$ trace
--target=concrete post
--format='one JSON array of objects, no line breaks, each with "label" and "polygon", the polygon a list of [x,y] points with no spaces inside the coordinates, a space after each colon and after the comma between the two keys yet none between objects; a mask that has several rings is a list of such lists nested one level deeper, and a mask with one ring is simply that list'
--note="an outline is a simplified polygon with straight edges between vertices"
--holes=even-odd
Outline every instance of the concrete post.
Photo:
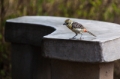
[{"label": "concrete post", "polygon": [[45,16],[23,16],[25,17],[14,18],[16,19],[11,19],[6,21],[5,33],[5,37],[6,41],[11,42],[12,50],[12,79],[113,79],[114,61],[120,59],[119,49],[120,43],[120,25],[116,24],[98,21],[69,18],[80,23],[85,26],[88,30],[95,34],[97,37],[95,38],[85,33],[83,36],[85,38],[82,40],[78,39],[79,35],[77,39],[68,39],[70,38],[75,34],[69,30],[69,29],[62,25],[66,19],[66,18],[57,17]]},{"label": "concrete post", "polygon": [[86,63],[74,62],[57,60],[53,60],[51,65],[52,67],[52,79],[113,79],[113,71],[114,67],[113,64],[114,66],[113,62],[107,63]]}]

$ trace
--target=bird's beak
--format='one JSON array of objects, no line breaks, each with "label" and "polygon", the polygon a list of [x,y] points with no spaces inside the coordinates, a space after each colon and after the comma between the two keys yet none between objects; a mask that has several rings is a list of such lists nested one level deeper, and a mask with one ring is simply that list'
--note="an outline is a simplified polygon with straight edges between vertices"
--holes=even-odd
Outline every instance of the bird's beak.
[{"label": "bird's beak", "polygon": [[66,25],[66,23],[62,24],[65,25]]}]

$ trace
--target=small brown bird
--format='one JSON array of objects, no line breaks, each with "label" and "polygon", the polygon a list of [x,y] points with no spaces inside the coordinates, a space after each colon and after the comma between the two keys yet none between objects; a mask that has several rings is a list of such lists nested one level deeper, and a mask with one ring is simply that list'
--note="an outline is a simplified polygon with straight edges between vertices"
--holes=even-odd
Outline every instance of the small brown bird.
[{"label": "small brown bird", "polygon": [[71,30],[75,33],[75,36],[71,37],[74,38],[79,34],[81,34],[80,40],[82,36],[82,33],[86,32],[94,36],[95,38],[96,36],[94,34],[89,31],[81,24],[77,22],[73,22],[72,20],[68,19],[64,21],[66,22],[62,25],[65,25]]}]

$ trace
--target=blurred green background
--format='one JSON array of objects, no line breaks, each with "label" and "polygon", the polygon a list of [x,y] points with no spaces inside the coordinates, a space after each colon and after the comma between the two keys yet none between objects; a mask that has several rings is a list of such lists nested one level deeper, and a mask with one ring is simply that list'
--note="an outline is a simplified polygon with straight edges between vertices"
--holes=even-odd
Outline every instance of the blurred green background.
[{"label": "blurred green background", "polygon": [[[5,23],[6,19],[14,18],[16,17],[28,15],[47,16],[52,16],[69,17],[77,18],[88,19],[97,20],[111,22],[120,24],[120,0],[0,0],[0,14],[1,12],[0,19],[0,79],[12,79],[11,76],[11,51],[10,44],[5,42],[4,37],[4,33]],[[120,79],[120,60],[118,61],[116,61],[115,64],[114,79]]]}]

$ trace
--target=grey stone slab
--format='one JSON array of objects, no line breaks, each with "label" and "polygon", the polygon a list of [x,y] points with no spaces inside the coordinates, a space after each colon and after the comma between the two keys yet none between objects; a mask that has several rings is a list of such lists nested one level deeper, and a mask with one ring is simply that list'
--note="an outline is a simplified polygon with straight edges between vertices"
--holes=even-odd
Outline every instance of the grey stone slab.
[{"label": "grey stone slab", "polygon": [[[26,43],[36,45],[40,45],[41,43],[41,38],[43,38],[43,44],[42,42],[43,48],[43,52],[44,50],[43,56],[51,58],[55,58],[57,59],[73,61],[82,62],[109,62],[114,61],[118,59],[120,59],[120,25],[118,24],[111,23],[99,21],[89,20],[81,19],[69,18],[80,23],[86,27],[86,28],[97,36],[96,38],[86,33],[83,35],[84,39],[82,40],[78,40],[80,39],[72,40],[68,38],[70,38],[75,34],[69,30],[66,26],[63,26],[64,20],[66,20],[66,18],[64,17],[60,17],[42,16],[23,16],[25,17],[20,17],[15,19],[11,19],[6,21],[6,29],[5,36],[7,41],[21,43]],[[79,37],[80,36],[76,37],[79,38]]]}]

